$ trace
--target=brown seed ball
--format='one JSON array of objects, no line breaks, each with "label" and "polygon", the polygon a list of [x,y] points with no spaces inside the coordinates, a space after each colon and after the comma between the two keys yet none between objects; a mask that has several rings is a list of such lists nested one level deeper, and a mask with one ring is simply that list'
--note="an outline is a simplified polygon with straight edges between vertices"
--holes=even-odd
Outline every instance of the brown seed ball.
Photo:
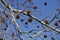
[{"label": "brown seed ball", "polygon": [[21,19],[21,23],[22,22],[25,20]]},{"label": "brown seed ball", "polygon": [[58,23],[56,21],[55,26],[58,26]]},{"label": "brown seed ball", "polygon": [[30,18],[29,17],[28,22],[32,22],[32,18]]},{"label": "brown seed ball", "polygon": [[16,15],[16,19],[19,19],[21,17],[18,15]]},{"label": "brown seed ball", "polygon": [[49,24],[48,20],[45,20],[45,23],[48,24]]},{"label": "brown seed ball", "polygon": [[47,38],[47,35],[45,33],[44,38]]},{"label": "brown seed ball", "polygon": [[40,28],[38,25],[37,28]]},{"label": "brown seed ball", "polygon": [[28,14],[29,15],[31,11],[29,10],[26,11]]},{"label": "brown seed ball", "polygon": [[4,30],[7,30],[7,28],[4,28]]},{"label": "brown seed ball", "polygon": [[33,6],[33,9],[37,9],[37,6]]},{"label": "brown seed ball", "polygon": [[44,2],[44,5],[47,5],[47,2]]},{"label": "brown seed ball", "polygon": [[29,22],[25,22],[26,26],[28,23]]}]

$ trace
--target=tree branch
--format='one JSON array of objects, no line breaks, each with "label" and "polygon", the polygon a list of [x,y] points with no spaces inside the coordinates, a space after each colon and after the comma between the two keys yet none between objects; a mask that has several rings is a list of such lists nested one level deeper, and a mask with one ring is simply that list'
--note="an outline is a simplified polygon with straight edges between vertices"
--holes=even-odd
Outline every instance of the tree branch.
[{"label": "tree branch", "polygon": [[[23,10],[17,10],[12,8],[10,5],[9,6],[7,4],[4,0],[1,0],[1,1],[5,7],[9,9],[12,9],[13,12],[15,11],[15,12],[22,12],[24,15],[26,15],[34,19],[40,23],[46,26],[47,27],[57,32],[60,33],[60,30],[53,28],[51,25],[49,25],[39,19],[38,19],[37,18],[31,15],[28,15],[28,13],[24,11],[24,13]],[[8,7],[7,6],[8,6]]]},{"label": "tree branch", "polygon": [[5,4],[7,3],[3,0],[0,1],[4,4],[4,7],[5,5],[7,9],[8,8],[10,10],[11,14],[11,20],[15,27],[19,33],[20,39],[23,40],[22,33],[22,31],[20,30],[18,25],[14,17],[14,14],[12,9],[9,5]]},{"label": "tree branch", "polygon": [[46,30],[42,30],[40,31],[36,34],[32,36],[30,36],[29,40],[33,40],[35,38],[42,35],[40,34]]}]

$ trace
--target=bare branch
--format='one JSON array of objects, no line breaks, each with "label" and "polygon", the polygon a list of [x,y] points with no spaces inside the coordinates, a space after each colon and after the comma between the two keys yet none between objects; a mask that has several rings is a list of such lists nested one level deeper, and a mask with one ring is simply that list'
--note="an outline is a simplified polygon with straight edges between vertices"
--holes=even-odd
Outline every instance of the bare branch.
[{"label": "bare branch", "polygon": [[42,35],[41,34],[41,33],[46,30],[42,30],[40,31],[36,34],[30,37],[29,40],[33,40],[35,38]]},{"label": "bare branch", "polygon": [[[14,13],[14,11],[17,12],[21,12],[26,15],[34,19],[40,23],[53,30],[59,33],[60,33],[60,30],[56,29],[49,25],[39,19],[36,18],[36,17],[29,15],[27,15],[29,14],[24,11],[23,13],[23,10],[18,10],[14,9],[9,5],[10,6],[6,5],[7,3],[3,1],[5,0],[1,0],[1,1],[6,8],[10,9],[11,8]],[[7,8],[7,6],[8,6],[8,7]]]},{"label": "bare branch", "polygon": [[19,28],[19,27],[14,17],[14,13],[11,11],[13,11],[11,7],[7,4],[5,4],[7,3],[3,1],[5,0],[1,0],[2,3],[10,10],[11,14],[11,20],[15,27],[19,33],[20,38],[23,40],[23,37],[21,36],[22,32]]},{"label": "bare branch", "polygon": [[49,23],[50,24],[53,20],[54,22],[54,20],[60,13],[56,14],[55,15]]},{"label": "bare branch", "polygon": [[46,30],[42,30],[40,31],[36,34],[33,36],[31,37],[34,38],[40,36],[43,31],[44,31]]},{"label": "bare branch", "polygon": [[14,14],[10,8],[10,10],[12,19],[11,19],[15,27],[19,33],[21,39],[23,40],[23,38],[21,34],[22,34],[22,32],[19,27],[14,17]]}]

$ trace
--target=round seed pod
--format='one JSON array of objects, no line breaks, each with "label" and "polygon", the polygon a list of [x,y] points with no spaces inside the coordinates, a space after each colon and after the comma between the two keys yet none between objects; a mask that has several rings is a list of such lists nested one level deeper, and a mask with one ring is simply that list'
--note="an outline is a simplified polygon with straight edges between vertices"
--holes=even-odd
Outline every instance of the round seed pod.
[{"label": "round seed pod", "polygon": [[37,6],[33,6],[33,9],[37,9]]},{"label": "round seed pod", "polygon": [[30,18],[29,17],[28,22],[32,22],[32,18]]},{"label": "round seed pod", "polygon": [[31,11],[29,10],[28,10],[25,12],[29,15]]},{"label": "round seed pod", "polygon": [[16,15],[16,19],[19,19],[21,17],[18,15]]},{"label": "round seed pod", "polygon": [[45,20],[45,23],[48,24],[49,24],[48,20]]},{"label": "round seed pod", "polygon": [[58,23],[56,21],[55,26],[58,26]]},{"label": "round seed pod", "polygon": [[29,22],[25,22],[26,26],[28,23]]},{"label": "round seed pod", "polygon": [[44,5],[47,5],[47,2],[44,2]]},{"label": "round seed pod", "polygon": [[47,38],[47,35],[44,35],[44,38]]}]

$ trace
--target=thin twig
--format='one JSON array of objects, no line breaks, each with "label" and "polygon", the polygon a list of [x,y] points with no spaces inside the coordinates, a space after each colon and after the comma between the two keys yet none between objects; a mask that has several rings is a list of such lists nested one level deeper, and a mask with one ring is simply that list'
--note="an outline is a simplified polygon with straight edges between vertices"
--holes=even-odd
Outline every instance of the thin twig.
[{"label": "thin twig", "polygon": [[[26,15],[34,19],[37,21],[42,24],[49,28],[59,33],[60,33],[60,30],[53,28],[51,25],[49,25],[39,19],[37,19],[36,17],[32,16],[31,15],[28,15],[28,13],[25,12],[22,12],[23,10],[17,10],[12,8],[10,5],[9,6],[7,4],[4,0],[1,0],[1,1],[7,9],[8,8],[8,9],[12,9],[12,11],[15,11],[15,12],[21,12]],[[7,6],[8,6],[8,7]]]}]

